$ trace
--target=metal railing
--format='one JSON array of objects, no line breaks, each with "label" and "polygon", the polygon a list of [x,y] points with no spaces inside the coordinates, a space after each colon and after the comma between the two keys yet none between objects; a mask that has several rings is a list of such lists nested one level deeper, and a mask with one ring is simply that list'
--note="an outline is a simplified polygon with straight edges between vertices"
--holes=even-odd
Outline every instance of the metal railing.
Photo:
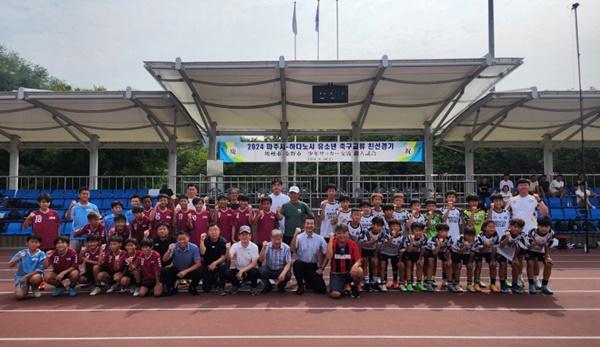
[{"label": "metal railing", "polygon": [[[499,184],[503,177],[503,174],[494,173],[496,174],[475,174],[474,176],[475,180],[479,183],[483,182],[484,179],[487,179],[487,183],[492,187],[498,188]],[[569,173],[565,174],[561,173],[566,186],[569,187],[575,187],[579,175]],[[600,187],[600,174],[587,174],[586,176],[588,187]],[[535,174],[530,173],[516,174],[511,173],[509,176],[512,181],[516,184],[517,180],[521,178],[529,178]],[[539,178],[542,174],[542,173],[536,174]]]},{"label": "metal railing", "polygon": [[440,202],[444,200],[445,194],[448,190],[453,190],[457,192],[460,201],[464,200],[465,192],[471,192],[475,186],[475,180],[401,180],[390,180],[386,181],[372,180],[368,177],[364,177],[359,181],[348,181],[347,191],[353,191],[353,195],[355,199],[365,199],[369,198],[371,194],[377,192],[383,194],[385,202],[392,203],[393,195],[398,192],[403,192],[406,200],[414,199],[421,199],[432,198]]}]

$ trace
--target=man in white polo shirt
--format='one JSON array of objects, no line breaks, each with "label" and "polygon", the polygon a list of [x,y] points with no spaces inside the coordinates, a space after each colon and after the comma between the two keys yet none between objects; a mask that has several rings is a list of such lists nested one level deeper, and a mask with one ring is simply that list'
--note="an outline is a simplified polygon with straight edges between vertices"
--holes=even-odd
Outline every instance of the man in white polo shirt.
[{"label": "man in white polo shirt", "polygon": [[257,245],[250,241],[252,232],[249,226],[243,225],[245,226],[240,227],[239,235],[240,241],[239,241],[232,245],[229,251],[229,258],[231,263],[231,267],[229,270],[228,278],[232,285],[231,293],[234,294],[238,292],[242,282],[250,281],[251,285],[250,294],[253,296],[258,294],[257,287],[257,281],[260,275],[257,267],[257,263],[259,256]]},{"label": "man in white polo shirt", "polygon": [[[282,193],[283,184],[281,178],[275,178],[272,182],[272,192],[269,196],[272,200],[271,208],[271,212],[277,212],[280,207],[284,204],[290,201],[290,199],[287,194]],[[284,218],[279,221],[279,229],[283,231],[285,228],[285,220]]]}]

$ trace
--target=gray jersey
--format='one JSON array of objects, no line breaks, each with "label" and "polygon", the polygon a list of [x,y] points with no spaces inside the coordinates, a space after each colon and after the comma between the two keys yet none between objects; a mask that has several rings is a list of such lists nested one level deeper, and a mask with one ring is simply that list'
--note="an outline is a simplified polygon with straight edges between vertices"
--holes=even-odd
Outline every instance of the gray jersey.
[{"label": "gray jersey", "polygon": [[492,209],[491,216],[491,220],[494,222],[496,231],[499,235],[503,235],[508,228],[510,219],[510,212],[506,210],[502,210],[501,212],[497,212],[493,210]]},{"label": "gray jersey", "polygon": [[546,253],[546,247],[549,247],[552,243],[555,235],[553,230],[551,230],[547,233],[545,235],[541,235],[537,229],[532,229],[527,236],[529,246],[529,251],[539,253]]},{"label": "gray jersey", "polygon": [[472,248],[474,252],[484,254],[491,253],[493,248],[498,246],[499,242],[500,237],[499,237],[498,233],[494,233],[493,235],[489,236],[486,235],[484,231],[478,235]]},{"label": "gray jersey", "polygon": [[362,227],[360,223],[356,226],[353,225],[351,221],[350,223],[347,224],[347,226],[349,231],[349,235],[352,240],[358,243],[359,239],[363,233],[363,231]]},{"label": "gray jersey", "polygon": [[391,256],[397,256],[401,250],[405,241],[404,236],[400,233],[398,236],[394,237],[389,233],[385,233],[381,240],[381,246],[380,253],[384,255]]}]

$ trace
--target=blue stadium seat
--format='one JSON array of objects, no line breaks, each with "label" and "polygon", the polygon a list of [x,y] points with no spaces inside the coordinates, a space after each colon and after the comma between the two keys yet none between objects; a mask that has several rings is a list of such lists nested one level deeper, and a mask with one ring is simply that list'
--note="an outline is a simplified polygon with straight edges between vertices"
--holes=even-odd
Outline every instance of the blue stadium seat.
[{"label": "blue stadium seat", "polygon": [[[54,199],[52,202],[52,204],[53,208],[58,209],[58,208],[62,208],[64,205],[65,199]],[[66,200],[67,202],[67,204],[69,204],[69,200]]]},{"label": "blue stadium seat", "polygon": [[5,196],[8,197],[14,197],[16,192],[15,190],[5,190],[4,193]]},{"label": "blue stadium seat", "polygon": [[567,219],[575,219],[577,216],[577,210],[573,208],[568,208],[563,210],[564,216]]},{"label": "blue stadium seat", "polygon": [[562,198],[562,206],[565,207],[575,207],[576,205],[575,197],[573,196],[564,196],[566,197]]},{"label": "blue stadium seat", "polygon": [[30,226],[26,228],[25,228],[20,231],[20,234],[24,235],[28,235],[32,233],[32,227]]},{"label": "blue stadium seat", "polygon": [[590,215],[591,219],[599,219],[600,221],[600,209],[596,208],[597,209],[591,209],[590,211]]},{"label": "blue stadium seat", "polygon": [[113,191],[109,189],[101,189],[103,190],[99,190],[98,194],[99,195],[95,197],[97,198],[112,198],[113,194]]},{"label": "blue stadium seat", "polygon": [[21,231],[21,223],[10,223],[8,225],[6,234],[12,235],[16,235],[20,233]]},{"label": "blue stadium seat", "polygon": [[548,199],[548,206],[551,208],[560,208],[562,205],[561,200],[560,198],[552,197]]},{"label": "blue stadium seat", "polygon": [[103,199],[100,204],[99,206],[98,204],[99,209],[109,209],[111,208],[111,204],[113,200],[114,199],[106,198],[108,199]]},{"label": "blue stadium seat", "polygon": [[563,210],[561,209],[556,208],[552,208],[551,210],[550,208],[550,214],[553,219],[564,219],[564,217]]},{"label": "blue stadium seat", "polygon": [[73,227],[71,222],[65,222],[67,223],[63,223],[61,233],[64,235],[70,235],[72,231]]}]

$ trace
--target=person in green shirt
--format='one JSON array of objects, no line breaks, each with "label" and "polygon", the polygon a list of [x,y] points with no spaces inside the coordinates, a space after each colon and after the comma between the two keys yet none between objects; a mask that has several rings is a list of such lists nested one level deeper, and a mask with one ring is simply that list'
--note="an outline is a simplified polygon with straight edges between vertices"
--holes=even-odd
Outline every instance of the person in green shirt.
[{"label": "person in green shirt", "polygon": [[294,234],[295,228],[302,228],[304,225],[304,221],[307,216],[313,217],[313,213],[308,205],[302,201],[299,200],[300,192],[299,188],[296,186],[292,186],[289,190],[288,194],[290,199],[290,201],[282,205],[280,209],[280,213],[285,219],[285,224],[284,241],[291,240]]},{"label": "person in green shirt", "polygon": [[478,196],[474,195],[468,195],[466,199],[468,204],[468,208],[463,211],[463,218],[465,225],[474,229],[477,235],[481,233],[482,226],[486,219],[486,212],[480,209],[479,208],[479,200]]},{"label": "person in green shirt", "polygon": [[437,208],[436,200],[431,199],[426,200],[426,207],[427,211],[425,215],[426,223],[426,227],[427,227],[425,235],[429,239],[436,237],[437,235],[436,225],[442,222],[442,215]]}]

